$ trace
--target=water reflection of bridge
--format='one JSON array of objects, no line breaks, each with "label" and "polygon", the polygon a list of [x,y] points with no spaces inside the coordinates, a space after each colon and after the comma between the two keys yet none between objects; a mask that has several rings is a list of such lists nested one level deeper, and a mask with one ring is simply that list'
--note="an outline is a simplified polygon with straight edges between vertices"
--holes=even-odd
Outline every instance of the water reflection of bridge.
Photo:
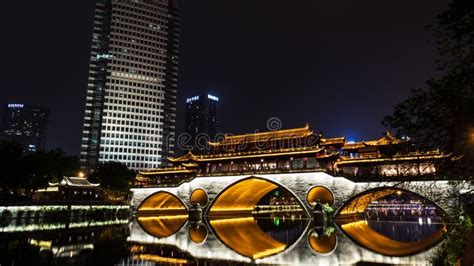
[{"label": "water reflection of bridge", "polygon": [[[310,222],[306,220],[304,229],[294,243],[288,246],[263,233],[261,229],[255,225],[255,219],[249,218],[222,220],[201,224],[199,230],[190,222],[184,222],[176,232],[165,234],[153,235],[148,232],[148,225],[135,221],[131,227],[131,234],[127,241],[141,245],[164,245],[173,246],[197,259],[217,261],[252,262],[275,264],[316,264],[325,265],[352,264],[363,262],[398,264],[416,264],[422,262],[428,262],[433,251],[424,251],[428,245],[433,245],[432,239],[426,240],[424,244],[420,246],[416,243],[408,247],[392,249],[400,253],[391,256],[383,255],[386,242],[381,242],[378,246],[371,242],[367,248],[357,244],[345,236],[336,229],[335,234],[323,240],[316,238]],[[362,228],[367,238],[375,236],[374,232]],[[412,255],[414,250],[419,254]],[[407,253],[409,256],[399,257]],[[388,244],[398,244],[393,241]],[[247,243],[254,243],[254,245],[247,245]]]},{"label": "water reflection of bridge", "polygon": [[[332,227],[321,227],[314,223],[305,211],[263,213],[252,211],[245,206],[234,210],[228,210],[219,205],[217,212],[212,210],[219,201],[220,195],[208,207],[208,218],[203,221],[190,216],[182,202],[175,196],[167,192],[159,192],[156,196],[158,205],[165,202],[174,208],[157,210],[153,214],[145,211],[146,217],[138,210],[137,227],[134,223],[129,241],[140,243],[171,244],[199,259],[223,260],[272,263],[292,263],[295,258],[301,263],[310,263],[316,260],[329,263],[368,261],[366,262],[405,263],[427,259],[424,255],[429,254],[427,250],[439,243],[446,228],[444,220],[445,213],[429,200],[417,194],[401,189],[380,188],[367,191],[350,200],[340,207],[335,219],[339,229]],[[395,204],[402,210],[412,210],[408,215],[391,210],[387,211],[388,202]],[[352,257],[352,261],[346,252],[357,253],[360,257]],[[150,198],[143,202],[148,209]],[[381,261],[374,260],[379,255]],[[253,178],[244,180],[250,182]]]}]

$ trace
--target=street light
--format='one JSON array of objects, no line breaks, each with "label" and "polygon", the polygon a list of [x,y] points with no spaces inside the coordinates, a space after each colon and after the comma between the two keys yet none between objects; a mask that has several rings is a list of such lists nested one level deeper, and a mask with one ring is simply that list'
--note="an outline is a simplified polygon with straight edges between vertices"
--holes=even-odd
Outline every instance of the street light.
[{"label": "street light", "polygon": [[83,172],[79,172],[78,175],[80,178],[84,178],[85,174]]}]

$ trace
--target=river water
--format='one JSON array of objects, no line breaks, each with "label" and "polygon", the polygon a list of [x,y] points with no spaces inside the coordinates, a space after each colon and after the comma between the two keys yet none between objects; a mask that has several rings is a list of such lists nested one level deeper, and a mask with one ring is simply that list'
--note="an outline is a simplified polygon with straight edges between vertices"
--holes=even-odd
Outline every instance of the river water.
[{"label": "river water", "polygon": [[2,221],[0,225],[0,265],[160,265],[164,264],[183,265],[213,265],[253,263],[269,264],[348,265],[369,263],[406,264],[428,264],[447,229],[441,210],[430,204],[411,198],[392,198],[388,197],[369,204],[361,214],[348,216],[340,213],[327,223],[316,222],[302,211],[272,212],[256,212],[252,215],[240,217],[222,217],[190,222],[187,215],[168,215],[94,220],[82,218],[73,218],[63,221],[11,219]]}]

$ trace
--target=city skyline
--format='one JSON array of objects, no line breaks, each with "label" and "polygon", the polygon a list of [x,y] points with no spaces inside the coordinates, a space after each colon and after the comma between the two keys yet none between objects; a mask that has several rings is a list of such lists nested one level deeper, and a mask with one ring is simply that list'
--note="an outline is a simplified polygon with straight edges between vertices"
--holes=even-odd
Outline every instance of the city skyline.
[{"label": "city skyline", "polygon": [[[246,2],[233,2],[227,5],[213,1],[195,3],[182,1],[181,6],[182,28],[180,66],[180,81],[178,92],[178,133],[183,132],[184,122],[184,100],[186,95],[204,93],[194,88],[211,88],[225,99],[222,127],[225,131],[235,133],[249,132],[264,128],[268,117],[280,117],[285,129],[309,122],[317,130],[321,130],[328,136],[344,135],[356,140],[366,137],[378,137],[383,131],[380,122],[384,115],[392,112],[392,106],[407,96],[411,87],[421,87],[434,73],[434,52],[429,42],[430,36],[423,26],[434,23],[436,15],[447,7],[447,2],[391,3],[384,5],[372,2],[357,6],[349,0],[339,5],[303,3],[287,10],[284,2],[272,1],[272,9],[262,21],[259,16],[266,7],[265,3],[250,5]],[[23,41],[12,48],[8,42],[1,45],[4,50],[17,50],[34,38],[39,39],[38,48],[49,52],[34,54],[27,49],[20,53],[9,53],[6,59],[9,64],[5,71],[2,103],[23,102],[49,106],[52,112],[49,148],[60,147],[73,154],[79,154],[83,102],[92,24],[94,1],[86,1],[65,6],[53,3],[37,4],[30,10],[44,10],[29,14],[24,21],[19,21],[18,31],[4,30],[8,34]],[[34,27],[30,27],[37,14],[47,12],[51,15]],[[8,2],[6,8],[13,16],[21,9],[18,3]],[[18,73],[20,67],[33,70],[29,79],[23,79]],[[52,85],[49,73],[54,71],[62,78]],[[292,14],[283,25],[279,18],[288,11]],[[38,68],[38,62],[51,59],[51,65]],[[246,20],[236,24],[236,17],[245,15]],[[69,45],[66,50],[58,40],[66,40]],[[57,20],[65,21],[58,27],[52,27]],[[17,21],[6,13],[3,18]],[[239,121],[238,126],[232,121],[235,116]],[[67,61],[62,60],[67,53]],[[20,35],[22,31],[29,33]]]}]

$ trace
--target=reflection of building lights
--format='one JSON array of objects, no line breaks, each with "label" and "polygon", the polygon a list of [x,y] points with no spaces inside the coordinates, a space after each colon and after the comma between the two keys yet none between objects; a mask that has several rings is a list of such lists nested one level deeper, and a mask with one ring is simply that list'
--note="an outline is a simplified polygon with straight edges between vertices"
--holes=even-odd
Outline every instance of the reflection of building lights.
[{"label": "reflection of building lights", "polygon": [[398,195],[402,195],[402,190],[401,192],[400,190],[395,193]]},{"label": "reflection of building lights", "polygon": [[423,225],[423,221],[421,217],[419,217],[418,220],[419,225]]}]

